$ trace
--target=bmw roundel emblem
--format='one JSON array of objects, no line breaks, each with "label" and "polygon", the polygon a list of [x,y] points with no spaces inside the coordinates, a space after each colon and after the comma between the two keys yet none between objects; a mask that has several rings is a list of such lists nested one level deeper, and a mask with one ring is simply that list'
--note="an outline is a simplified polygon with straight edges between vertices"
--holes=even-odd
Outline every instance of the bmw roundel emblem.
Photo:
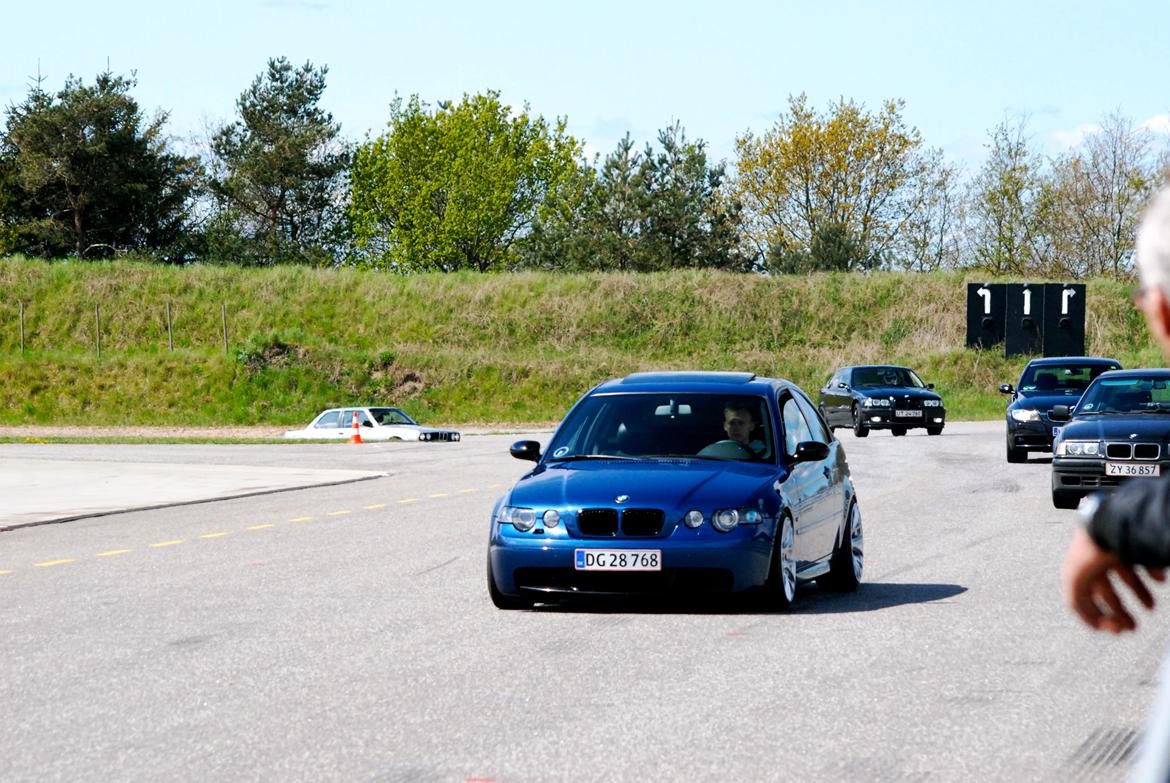
[{"label": "bmw roundel emblem", "polygon": [[626,502],[630,499],[628,495],[624,494],[618,495],[615,499],[616,504],[622,504]]}]

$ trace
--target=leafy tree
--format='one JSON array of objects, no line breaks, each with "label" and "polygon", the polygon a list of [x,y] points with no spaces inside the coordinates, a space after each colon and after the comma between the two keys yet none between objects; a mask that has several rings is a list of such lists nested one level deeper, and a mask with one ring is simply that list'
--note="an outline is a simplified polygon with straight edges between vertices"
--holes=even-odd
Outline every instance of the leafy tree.
[{"label": "leafy tree", "polygon": [[861,105],[842,99],[823,115],[810,107],[804,95],[789,98],[789,110],[760,138],[749,132],[737,139],[738,167],[738,194],[747,209],[749,233],[761,253],[777,260],[792,252],[803,253],[820,267],[810,249],[818,234],[823,244],[835,236],[858,248],[847,256],[852,268],[871,268],[899,251],[903,228],[920,208],[933,157],[924,151],[919,131],[905,124],[902,101],[887,101],[877,113],[868,113]]},{"label": "leafy tree", "polygon": [[560,221],[540,224],[538,235],[545,243],[538,248],[544,266],[645,271],[692,267],[707,267],[742,270],[752,267],[752,259],[741,252],[740,206],[725,190],[723,165],[708,165],[704,143],[688,141],[680,124],[676,123],[658,132],[659,151],[647,144],[643,152],[637,152],[628,134],[604,160],[585,193],[580,208]]},{"label": "leafy tree", "polygon": [[266,69],[237,100],[238,120],[217,130],[211,141],[212,159],[211,189],[216,203],[215,214],[207,229],[208,253],[220,260],[259,265],[282,263],[329,263],[340,253],[344,242],[347,175],[351,154],[347,145],[339,140],[340,126],[318,106],[326,85],[327,67],[315,68],[309,61],[297,69],[283,57],[269,60]]},{"label": "leafy tree", "polygon": [[543,215],[567,212],[567,202],[581,194],[580,142],[567,134],[563,118],[551,125],[542,118],[530,116],[527,106],[518,114],[501,102],[498,92],[490,91],[485,94],[465,95],[459,103],[441,101],[433,111],[416,96],[393,102],[388,132],[359,146],[352,170],[353,196],[351,212],[358,264],[404,272],[427,270],[491,270],[508,268],[518,263],[518,245],[528,237]]},{"label": "leafy tree", "polygon": [[1048,254],[1047,239],[1042,219],[1040,198],[1044,182],[1043,160],[1031,147],[1026,134],[1026,119],[1017,118],[1003,121],[992,130],[988,156],[969,188],[970,220],[967,231],[976,263],[994,274],[1021,274],[1043,268]]},{"label": "leafy tree", "polygon": [[103,72],[89,87],[72,75],[55,96],[35,85],[21,104],[9,106],[0,149],[0,252],[16,252],[49,257],[72,254],[81,259],[131,250],[181,254],[198,172],[198,161],[172,153],[163,130],[167,116],[163,112],[148,122],[129,93],[136,80]]},{"label": "leafy tree", "polygon": [[1130,120],[1116,113],[1106,117],[1097,129],[1086,137],[1081,145],[1051,161],[1051,172],[1042,189],[1042,216],[1052,249],[1052,274],[1079,277],[1107,274],[1118,276],[1128,271],[1131,265],[1131,254],[1141,210],[1159,181],[1159,161],[1152,156],[1153,138],[1148,130],[1135,127]]}]

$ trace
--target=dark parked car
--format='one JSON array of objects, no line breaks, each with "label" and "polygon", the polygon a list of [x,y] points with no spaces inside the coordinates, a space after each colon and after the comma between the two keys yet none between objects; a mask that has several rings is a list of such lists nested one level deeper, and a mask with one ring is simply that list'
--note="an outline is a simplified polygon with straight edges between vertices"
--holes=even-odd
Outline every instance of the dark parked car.
[{"label": "dark parked car", "polygon": [[1055,442],[1052,476],[1052,502],[1058,508],[1075,508],[1081,497],[1092,492],[1113,487],[1122,481],[1139,477],[1158,477],[1170,468],[1170,369],[1135,369],[1104,372],[1091,383],[1074,408],[1062,405],[1052,408],[1051,419],[1061,423]]},{"label": "dark parked car", "polygon": [[1104,372],[1122,368],[1116,359],[1092,357],[1057,357],[1036,359],[1027,364],[1019,377],[1018,385],[1004,384],[999,386],[1000,392],[1011,395],[1006,412],[1006,456],[1009,463],[1026,462],[1029,451],[1052,451],[1055,424],[1047,414],[1056,405],[1075,406],[1082,394],[1092,381]]},{"label": "dark parked car", "polygon": [[487,566],[487,590],[497,608],[514,609],[580,595],[623,596],[669,593],[759,593],[779,609],[792,603],[799,583],[813,579],[833,590],[856,590],[863,568],[862,522],[843,447],[832,435],[803,391],[788,381],[738,373],[641,373],[603,383],[585,394],[568,413],[542,454],[537,441],[519,441],[511,447],[512,456],[537,462],[496,504],[491,516]]},{"label": "dark parked car", "polygon": [[933,391],[933,384],[924,383],[914,371],[906,367],[887,365],[869,365],[840,368],[820,391],[819,409],[830,427],[852,427],[856,437],[866,437],[871,429],[890,429],[893,435],[902,436],[911,428],[926,428],[928,435],[939,435],[944,428],[946,412],[940,395]]}]

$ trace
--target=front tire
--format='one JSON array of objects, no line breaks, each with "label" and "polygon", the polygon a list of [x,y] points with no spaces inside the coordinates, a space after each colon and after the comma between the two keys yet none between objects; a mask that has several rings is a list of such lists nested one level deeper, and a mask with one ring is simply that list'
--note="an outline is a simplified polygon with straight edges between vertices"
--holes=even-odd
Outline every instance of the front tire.
[{"label": "front tire", "polygon": [[1027,449],[1015,448],[1009,444],[1006,448],[1006,458],[1008,463],[1023,463],[1027,461]]},{"label": "front tire", "polygon": [[487,566],[487,580],[489,595],[495,607],[499,609],[506,610],[528,609],[533,605],[532,601],[521,598],[517,598],[506,595],[499,591],[495,583],[494,576],[489,555]]},{"label": "front tire", "polygon": [[862,576],[864,561],[864,538],[861,517],[858,505],[854,500],[851,504],[846,521],[846,526],[842,533],[840,543],[834,549],[830,563],[830,571],[826,576],[818,579],[818,583],[830,590],[842,592],[852,592],[858,589]]},{"label": "front tire", "polygon": [[937,436],[942,434],[943,428],[941,427],[927,427],[927,434],[930,436]]},{"label": "front tire", "polygon": [[1081,497],[1079,493],[1070,493],[1057,490],[1052,490],[1052,501],[1055,508],[1060,509],[1075,509],[1078,507]]},{"label": "front tire", "polygon": [[891,429],[892,435],[896,437],[903,436],[907,435],[907,429],[904,427],[893,427]]},{"label": "front tire", "polygon": [[794,602],[797,588],[795,551],[794,546],[794,525],[791,517],[787,513],[781,519],[780,528],[774,541],[772,563],[766,587],[766,598],[769,605],[776,610],[781,611],[789,610]]},{"label": "front tire", "polygon": [[863,438],[868,436],[869,432],[869,426],[864,420],[859,407],[855,403],[852,410],[853,431],[856,437]]}]

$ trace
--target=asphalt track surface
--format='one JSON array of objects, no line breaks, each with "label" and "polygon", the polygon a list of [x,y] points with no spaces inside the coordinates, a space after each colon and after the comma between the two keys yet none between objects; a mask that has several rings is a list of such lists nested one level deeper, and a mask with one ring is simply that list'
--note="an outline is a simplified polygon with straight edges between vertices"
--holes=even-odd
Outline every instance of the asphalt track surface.
[{"label": "asphalt track surface", "polygon": [[[866,571],[860,592],[841,596],[804,587],[795,610],[783,615],[740,606],[598,604],[518,612],[496,611],[485,594],[484,567],[488,517],[493,502],[527,467],[506,454],[513,436],[474,436],[456,444],[307,444],[236,446],[0,445],[6,479],[19,462],[32,474],[57,464],[92,464],[105,476],[132,474],[140,465],[232,466],[235,479],[280,470],[357,472],[363,480],[123,513],[115,512],[0,532],[0,781],[601,781],[648,780],[1069,781],[1124,780],[1167,640],[1167,614],[1142,615],[1139,632],[1122,638],[1091,634],[1061,606],[1058,575],[1074,516],[1050,507],[1048,462],[1005,463],[1001,423],[955,423],[940,437],[841,434],[859,492],[866,533]],[[58,489],[62,517],[71,493]]]}]

